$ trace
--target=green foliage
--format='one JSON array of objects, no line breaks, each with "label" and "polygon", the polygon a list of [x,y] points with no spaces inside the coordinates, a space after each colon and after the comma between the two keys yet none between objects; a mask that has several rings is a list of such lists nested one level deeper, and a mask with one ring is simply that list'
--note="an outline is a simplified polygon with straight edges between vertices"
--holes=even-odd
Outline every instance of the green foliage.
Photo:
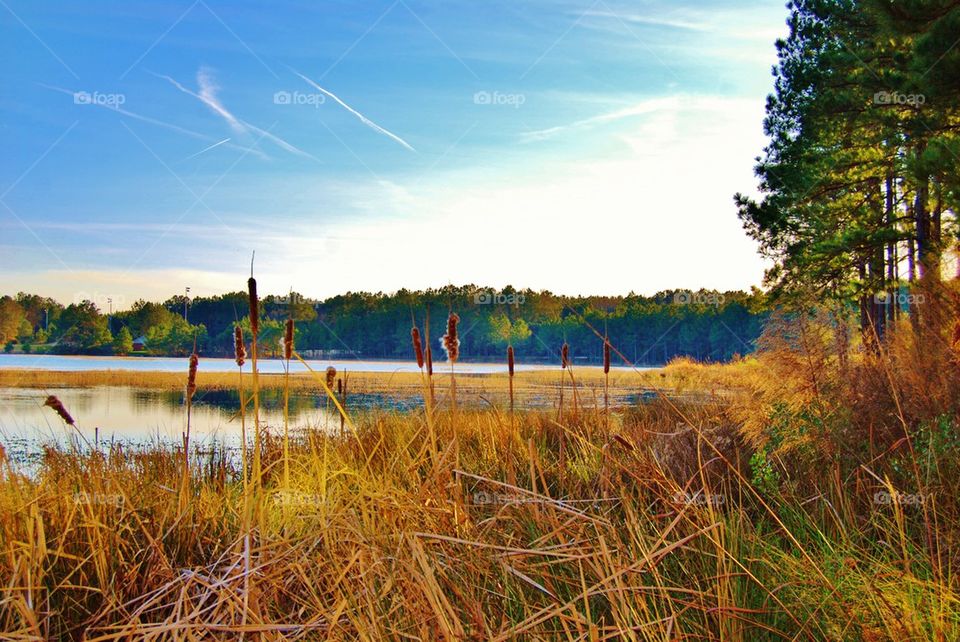
[{"label": "green foliage", "polygon": [[755,452],[751,457],[749,462],[752,474],[751,479],[751,483],[756,490],[767,498],[774,497],[778,492],[780,484],[780,478],[779,474],[768,459],[767,450],[761,449]]},{"label": "green foliage", "polygon": [[[505,345],[513,344],[518,361],[556,361],[560,345],[567,341],[577,362],[601,362],[603,341],[597,333],[607,331],[613,345],[633,363],[659,364],[681,355],[708,361],[723,361],[752,351],[767,314],[765,297],[758,292],[666,291],[653,296],[567,297],[544,291],[503,289],[495,299],[481,296],[492,291],[470,285],[420,291],[401,290],[395,293],[347,293],[318,302],[295,294],[262,297],[259,352],[267,357],[279,355],[284,322],[292,315],[295,321],[295,343],[298,351],[319,350],[346,357],[412,359],[410,340],[411,312],[422,332],[427,309],[431,310],[429,334],[435,353],[440,353],[439,340],[445,331],[446,312],[454,309],[461,317],[461,352],[465,360],[503,360]],[[130,309],[112,314],[109,328],[105,317],[89,302],[59,308],[48,299],[22,293],[17,296],[25,305],[6,297],[6,304],[26,338],[36,343],[55,342],[52,351],[131,353],[124,334],[147,337],[147,351],[157,355],[189,354],[195,341],[205,355],[230,356],[233,352],[233,326],[239,322],[249,339],[246,293],[238,292],[219,296],[192,298],[188,308],[188,322],[183,319],[183,296],[174,297],[162,304],[138,300]],[[49,315],[50,332],[43,329]]]},{"label": "green foliage", "polygon": [[106,317],[102,316],[96,306],[89,300],[66,307],[58,320],[54,336],[59,345],[68,352],[97,351],[107,348],[112,344],[112,336],[108,326]]},{"label": "green foliage", "polygon": [[770,140],[756,169],[763,197],[758,201],[739,194],[735,198],[744,227],[774,264],[766,274],[774,294],[788,301],[814,293],[838,300],[859,302],[862,328],[875,327],[880,334],[898,312],[876,301],[874,295],[895,289],[901,282],[921,277],[937,280],[944,251],[956,241],[956,229],[948,224],[957,205],[960,158],[954,151],[960,146],[956,125],[960,116],[960,98],[955,75],[960,59],[954,49],[956,28],[960,26],[960,5],[947,6],[937,0],[896,3],[879,0],[795,0],[790,3],[789,37],[777,43],[779,63],[774,72],[774,92],[768,100],[765,130]]},{"label": "green foliage", "polygon": [[128,328],[123,326],[115,336],[113,345],[115,354],[124,355],[128,354],[133,351],[133,338]]}]

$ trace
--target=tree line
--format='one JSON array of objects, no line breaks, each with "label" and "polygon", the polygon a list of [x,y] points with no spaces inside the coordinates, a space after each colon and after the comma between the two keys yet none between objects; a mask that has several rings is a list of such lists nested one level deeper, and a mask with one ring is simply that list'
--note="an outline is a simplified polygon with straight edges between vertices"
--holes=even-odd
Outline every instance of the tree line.
[{"label": "tree line", "polygon": [[[751,352],[768,313],[763,293],[668,290],[652,296],[563,296],[544,291],[505,289],[498,291],[467,285],[417,291],[403,290],[393,293],[345,293],[318,302],[295,293],[262,298],[259,344],[267,355],[279,353],[285,319],[294,318],[296,347],[300,352],[319,351],[325,356],[344,358],[411,358],[411,328],[416,323],[435,342],[444,334],[447,314],[454,310],[461,318],[461,352],[465,360],[501,360],[507,345],[513,345],[518,359],[545,362],[554,360],[563,342],[569,343],[574,362],[600,362],[604,334],[630,363],[661,364],[681,355],[707,361],[722,361]],[[9,351],[87,354],[115,354],[186,355],[195,347],[207,356],[231,356],[233,348],[232,331],[237,324],[249,331],[247,294],[241,291],[207,297],[174,296],[161,303],[139,300],[126,310],[106,315],[88,300],[65,306],[49,298],[24,293],[0,298],[0,339]]]},{"label": "tree line", "polygon": [[957,207],[960,194],[960,54],[960,4],[953,0],[794,0],[788,4],[790,35],[777,43],[779,61],[774,70],[774,90],[767,103],[765,131],[770,140],[756,166],[761,192],[759,200],[738,193],[735,198],[743,225],[774,264],[765,277],[772,295],[780,300],[830,302],[852,314],[868,342],[881,337],[906,311],[915,324],[927,310],[945,309],[942,286],[957,246]]}]

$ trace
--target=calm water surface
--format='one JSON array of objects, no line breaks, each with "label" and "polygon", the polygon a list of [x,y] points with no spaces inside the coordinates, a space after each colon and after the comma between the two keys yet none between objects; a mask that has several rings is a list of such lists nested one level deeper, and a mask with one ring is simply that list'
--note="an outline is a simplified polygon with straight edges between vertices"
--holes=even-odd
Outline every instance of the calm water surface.
[{"label": "calm water surface", "polygon": [[[15,354],[0,354],[0,368],[71,371],[116,370],[139,371],[186,372],[188,357],[106,357]],[[320,372],[332,365],[339,371],[362,372],[420,372],[415,361],[341,360],[306,360],[313,370]],[[494,363],[468,363],[460,362],[456,364],[457,372],[468,374],[490,374],[506,372],[506,365]],[[232,358],[207,358],[201,356],[201,370],[215,372],[237,372],[237,366]],[[258,364],[259,372],[267,374],[283,372],[283,361],[278,359],[259,359]],[[517,364],[517,370],[524,371],[556,368],[549,365],[527,365]],[[292,362],[290,372],[306,372],[307,368],[298,362]],[[244,365],[244,372],[251,372],[250,360]],[[437,369],[444,368],[445,364],[437,364]]]}]

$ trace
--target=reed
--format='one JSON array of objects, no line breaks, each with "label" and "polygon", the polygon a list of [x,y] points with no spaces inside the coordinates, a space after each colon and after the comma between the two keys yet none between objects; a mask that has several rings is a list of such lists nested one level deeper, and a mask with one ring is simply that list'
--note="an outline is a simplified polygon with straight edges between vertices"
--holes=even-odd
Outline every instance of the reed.
[{"label": "reed", "polygon": [[187,510],[191,493],[190,456],[191,418],[193,398],[197,389],[196,381],[199,362],[195,347],[189,358],[185,400],[186,404],[186,429],[182,436],[183,453],[182,464],[182,472],[179,495],[179,509],[182,515]]},{"label": "reed", "polygon": [[257,283],[252,274],[248,280],[249,320],[251,331],[250,353],[252,372],[252,394],[254,418],[254,429],[252,473],[253,484],[255,488],[259,488],[262,480],[261,466],[262,456],[261,449],[262,437],[260,421],[259,378],[257,364],[258,353],[259,311],[259,301],[257,291]]},{"label": "reed", "polygon": [[246,351],[244,343],[243,332],[239,324],[234,327],[234,356],[238,369],[237,387],[239,400],[240,409],[239,413],[241,425],[241,463],[243,487],[245,495],[248,489],[248,472],[247,449],[246,418],[246,403],[244,390],[243,373],[242,368],[246,361]]},{"label": "reed", "polygon": [[611,346],[608,338],[604,336],[603,353],[604,392],[604,405],[605,427],[609,431],[609,377],[611,357]]},{"label": "reed", "polygon": [[294,318],[288,318],[285,323],[285,328],[283,340],[284,368],[284,406],[283,419],[284,423],[283,444],[283,487],[286,492],[290,487],[289,428],[289,397],[290,387],[289,383],[290,373],[290,361],[294,353]]},{"label": "reed", "polygon": [[44,406],[49,407],[63,420],[65,424],[76,427],[75,421],[59,398],[54,395],[49,395],[44,402]]},{"label": "reed", "polygon": [[453,411],[455,412],[457,403],[456,394],[456,383],[454,367],[459,357],[460,341],[458,335],[458,324],[460,320],[459,316],[452,311],[448,316],[446,333],[442,336],[442,345],[450,365],[450,380],[451,402]]},{"label": "reed", "polygon": [[424,357],[423,348],[420,335],[418,328],[414,326],[411,330],[411,334],[412,342],[417,363],[419,368],[423,371],[424,365]]},{"label": "reed", "polygon": [[421,376],[423,391],[425,417],[429,434],[432,455],[436,457],[437,451],[437,443],[436,434],[433,423],[432,391],[431,393],[432,384],[429,375],[424,375],[425,358],[423,346],[419,329],[414,325],[411,329],[411,339],[415,357]]},{"label": "reed", "polygon": [[510,404],[511,426],[512,431],[515,427],[514,388],[514,378],[515,362],[514,349],[512,345],[508,345],[507,350],[507,359],[508,371]]},{"label": "reed", "polygon": [[[340,393],[338,383],[336,367],[328,366],[325,371],[325,378],[327,390],[337,390],[338,397]],[[325,396],[324,400],[325,414],[325,427],[328,427],[328,423],[330,408],[330,400],[329,396]]]},{"label": "reed", "polygon": [[558,411],[558,420],[563,421],[564,397],[564,389],[566,373],[569,357],[569,346],[565,341],[561,347],[560,353],[561,361],[561,366]]}]

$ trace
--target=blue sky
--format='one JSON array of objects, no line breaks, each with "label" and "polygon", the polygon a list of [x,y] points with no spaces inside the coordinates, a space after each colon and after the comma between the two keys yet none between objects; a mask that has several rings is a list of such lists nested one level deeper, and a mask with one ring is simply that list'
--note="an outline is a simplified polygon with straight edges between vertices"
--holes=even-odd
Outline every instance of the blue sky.
[{"label": "blue sky", "polygon": [[31,2],[0,0],[0,129],[4,143],[0,163],[0,292],[35,291],[69,301],[84,297],[129,305],[138,296],[161,298],[190,286],[195,295],[242,289],[253,249],[262,290],[324,296],[348,290],[389,290],[467,283],[542,288],[564,293],[650,293],[670,287],[745,288],[759,283],[764,266],[736,219],[731,194],[753,189],[752,165],[764,142],[761,124],[777,36],[785,35],[783,0],[693,2],[600,0],[485,2],[402,0],[378,2]]}]

